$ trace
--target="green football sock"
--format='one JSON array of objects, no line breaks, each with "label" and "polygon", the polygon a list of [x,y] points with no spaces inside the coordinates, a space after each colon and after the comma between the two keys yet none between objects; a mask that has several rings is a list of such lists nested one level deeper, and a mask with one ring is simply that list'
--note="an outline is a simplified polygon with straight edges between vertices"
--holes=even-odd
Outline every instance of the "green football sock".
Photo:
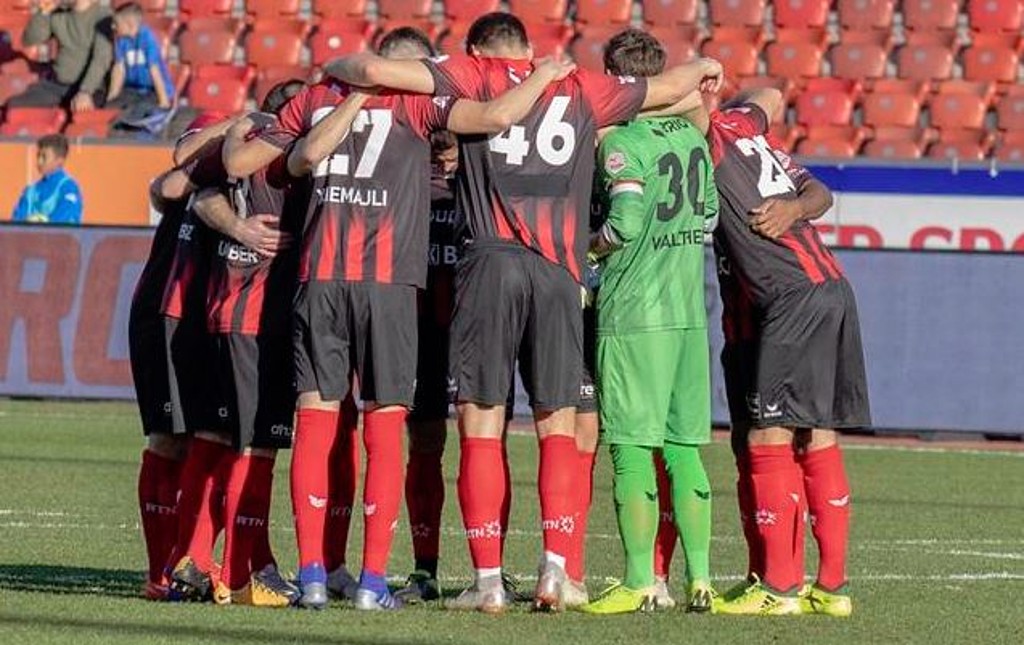
[{"label": "green football sock", "polygon": [[614,471],[613,486],[617,520],[625,555],[625,567],[624,586],[631,589],[644,589],[654,584],[653,566],[654,546],[659,520],[656,479],[651,448],[613,444],[610,449]]},{"label": "green football sock", "polygon": [[711,529],[711,489],[698,446],[666,443],[663,449],[663,455],[672,486],[672,501],[676,524],[682,542],[686,560],[686,571],[689,582],[701,581],[706,582],[710,581],[709,560]]}]

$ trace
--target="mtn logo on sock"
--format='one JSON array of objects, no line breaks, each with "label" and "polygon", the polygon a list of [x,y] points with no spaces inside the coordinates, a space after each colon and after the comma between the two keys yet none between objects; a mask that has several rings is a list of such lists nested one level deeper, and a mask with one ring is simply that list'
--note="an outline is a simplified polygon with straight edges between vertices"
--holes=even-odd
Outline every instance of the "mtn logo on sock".
[{"label": "mtn logo on sock", "polygon": [[312,494],[308,494],[308,500],[309,504],[314,508],[319,509],[324,509],[327,505],[327,497],[318,497]]},{"label": "mtn logo on sock", "polygon": [[755,521],[757,525],[774,526],[777,522],[777,514],[767,509],[757,509],[755,516]]},{"label": "mtn logo on sock", "polygon": [[850,495],[843,495],[845,496],[835,499],[829,499],[828,504],[834,507],[840,508],[844,507],[848,505],[850,500]]}]

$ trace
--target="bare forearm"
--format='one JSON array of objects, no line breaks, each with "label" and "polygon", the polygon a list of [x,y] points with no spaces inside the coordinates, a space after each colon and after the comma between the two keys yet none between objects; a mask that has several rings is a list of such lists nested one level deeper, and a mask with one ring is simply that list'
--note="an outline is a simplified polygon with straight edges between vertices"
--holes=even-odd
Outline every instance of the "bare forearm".
[{"label": "bare forearm", "polygon": [[648,79],[648,88],[643,107],[644,109],[668,106],[681,102],[694,92],[699,90],[703,81],[710,76],[720,73],[720,66],[716,67],[717,63],[712,64],[708,59],[698,59],[696,61],[675,67],[657,76]]},{"label": "bare forearm", "polygon": [[503,132],[524,118],[551,82],[551,75],[543,73],[534,73],[525,81],[516,87],[505,92],[495,99],[486,103],[479,103],[464,101],[459,102],[449,119],[449,129],[458,134],[474,134],[478,133],[493,134]]},{"label": "bare forearm", "polygon": [[173,159],[174,163],[179,166],[188,162],[195,154],[199,152],[211,141],[224,135],[234,122],[230,120],[226,120],[193,133],[178,142],[175,148]]},{"label": "bare forearm", "polygon": [[110,80],[110,85],[108,90],[107,101],[110,101],[118,97],[121,93],[123,89],[125,74],[124,68],[122,64],[116,64],[112,70]]},{"label": "bare forearm", "polygon": [[167,89],[161,72],[159,66],[155,65],[150,65],[150,73],[151,77],[160,107],[170,107],[170,102]]},{"label": "bare forearm", "polygon": [[387,59],[371,53],[360,53],[331,61],[324,68],[325,75],[335,78],[349,85],[360,87],[368,87],[381,86],[414,93],[432,94],[435,90],[433,77],[425,65],[419,60],[397,60]]},{"label": "bare forearm", "polygon": [[237,240],[242,220],[237,216],[227,199],[221,191],[213,189],[208,189],[199,194],[193,205],[194,210],[201,220],[211,228],[222,234]]},{"label": "bare forearm", "polygon": [[359,91],[351,95],[312,128],[308,134],[297,142],[288,159],[288,169],[290,174],[297,177],[307,174],[336,149],[347,136],[355,119],[358,115],[368,96]]},{"label": "bare forearm", "polygon": [[831,191],[820,181],[816,179],[810,179],[804,183],[799,192],[797,201],[801,210],[801,219],[810,221],[820,218],[832,207],[834,201]]}]

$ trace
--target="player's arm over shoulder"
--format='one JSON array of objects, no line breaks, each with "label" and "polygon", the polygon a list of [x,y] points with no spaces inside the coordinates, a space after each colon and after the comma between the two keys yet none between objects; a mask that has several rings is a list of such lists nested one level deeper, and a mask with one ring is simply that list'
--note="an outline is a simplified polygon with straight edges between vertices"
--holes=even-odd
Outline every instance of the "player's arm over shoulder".
[{"label": "player's arm over shoulder", "polygon": [[597,232],[592,242],[592,249],[599,258],[635,238],[641,231],[644,215],[645,168],[641,147],[625,128],[615,128],[602,139],[598,154],[601,175],[610,200],[608,217],[602,229]]},{"label": "player's arm over shoulder", "polygon": [[768,131],[772,123],[780,114],[784,106],[783,95],[778,89],[770,88],[758,88],[740,93],[723,106],[722,113],[732,119],[741,121],[751,130],[762,135]]},{"label": "player's arm over shoulder", "polygon": [[390,59],[371,53],[358,53],[331,61],[324,68],[325,75],[354,86],[367,87],[381,86],[404,91],[427,94],[433,94],[435,90],[434,75],[422,61]]}]

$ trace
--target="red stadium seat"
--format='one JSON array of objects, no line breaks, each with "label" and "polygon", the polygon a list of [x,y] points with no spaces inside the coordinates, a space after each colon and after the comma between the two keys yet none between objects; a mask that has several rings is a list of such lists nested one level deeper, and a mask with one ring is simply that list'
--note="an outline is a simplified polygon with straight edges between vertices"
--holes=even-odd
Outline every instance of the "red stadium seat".
[{"label": "red stadium seat", "polygon": [[768,45],[766,49],[767,73],[773,76],[779,76],[796,79],[801,78],[816,77],[820,75],[824,51],[820,45],[809,43],[787,43],[775,42]]},{"label": "red stadium seat", "polygon": [[874,91],[866,95],[863,101],[863,122],[867,127],[892,126],[910,128],[917,126],[919,122],[921,110],[921,102],[918,97],[910,93],[895,93]]},{"label": "red stadium seat", "polygon": [[153,33],[159,44],[165,58],[167,58],[170,50],[170,46],[180,26],[176,18],[164,16],[158,17],[150,17],[146,19],[146,23]]},{"label": "red stadium seat", "polygon": [[120,109],[98,109],[87,112],[76,113],[72,115],[72,122],[64,129],[64,134],[70,138],[88,137],[93,138],[106,138],[111,124],[120,114]]},{"label": "red stadium seat", "polygon": [[897,54],[897,62],[898,76],[901,78],[917,80],[943,80],[951,77],[953,68],[953,51],[941,45],[904,45]]},{"label": "red stadium seat", "polygon": [[521,18],[528,25],[528,34],[532,37],[529,28],[530,23],[554,22],[561,23],[566,19],[568,0],[509,0],[509,8],[510,12]]},{"label": "red stadium seat", "polygon": [[776,89],[782,93],[784,102],[787,104],[792,100],[797,85],[790,79],[761,75],[741,78],[736,85],[737,91],[742,92],[768,87]]},{"label": "red stadium seat", "polygon": [[913,96],[923,105],[927,100],[931,87],[931,82],[890,78],[877,79],[870,83],[870,88],[872,92],[880,93],[901,94],[907,94]]},{"label": "red stadium seat", "polygon": [[65,111],[60,108],[7,108],[5,121],[0,128],[0,136],[36,137],[48,134],[54,134],[60,132],[66,121],[67,117]]},{"label": "red stadium seat", "polygon": [[[147,24],[150,24],[150,20],[155,16],[163,17],[166,12],[167,6],[167,0],[134,0],[140,6],[145,14],[147,14],[146,19]],[[114,8],[118,8],[133,1],[133,0],[118,0],[110,4]],[[0,11],[4,11],[3,6],[4,2],[0,1]]]},{"label": "red stadium seat", "polygon": [[446,18],[451,21],[459,21],[470,23],[480,15],[498,10],[499,6],[499,0],[445,0],[444,5],[444,14]]},{"label": "red stadium seat", "polygon": [[941,130],[952,129],[983,129],[987,105],[983,99],[975,94],[947,92],[938,94],[933,97],[929,107],[931,119],[931,125]]},{"label": "red stadium seat", "polygon": [[465,53],[465,38],[471,25],[471,22],[457,21],[447,25],[444,31],[438,39],[437,46],[438,51],[448,55],[461,53]]},{"label": "red stadium seat", "polygon": [[178,40],[180,62],[198,64],[232,63],[237,40],[243,26],[241,22],[233,19],[213,18],[198,18],[190,21]]},{"label": "red stadium seat", "polygon": [[648,26],[661,27],[674,24],[679,25],[695,25],[698,18],[698,7],[700,3],[696,0],[644,0],[643,5],[643,20]]},{"label": "red stadium seat", "polygon": [[294,66],[299,64],[305,39],[308,34],[309,26],[305,21],[293,19],[291,20],[275,20],[271,21],[257,20],[245,39],[245,55],[247,63],[259,67],[274,65]]},{"label": "red stadium seat", "polygon": [[852,122],[854,103],[854,99],[851,93],[836,89],[826,89],[816,90],[808,88],[798,96],[795,104],[796,112],[796,122],[803,126],[820,126],[825,125],[834,126],[847,125]]},{"label": "red stadium seat", "polygon": [[927,146],[935,137],[932,131],[918,127],[881,126],[873,128],[872,139],[863,147],[863,153],[869,157],[907,159],[916,159],[922,157]]},{"label": "red stadium seat", "polygon": [[311,74],[311,69],[303,66],[297,66],[272,65],[258,69],[254,93],[258,106],[262,103],[268,92],[277,84],[286,81],[293,80],[309,81]]},{"label": "red stadium seat", "polygon": [[381,17],[392,20],[412,20],[430,17],[432,0],[378,0],[378,10]]},{"label": "red stadium seat", "polygon": [[0,0],[0,15],[6,15],[18,13],[25,14],[31,13],[32,8],[32,4],[31,0]]},{"label": "red stadium seat", "polygon": [[369,47],[369,37],[373,27],[363,20],[343,19],[337,20],[325,20],[319,24],[309,41],[311,53],[311,61],[313,65],[321,65],[330,60],[339,56],[364,51]]},{"label": "red stadium seat", "polygon": [[178,4],[179,12],[185,20],[192,20],[198,18],[223,17],[229,16],[232,10],[233,0],[179,0]]},{"label": "red stadium seat", "polygon": [[176,96],[182,96],[189,80],[191,76],[191,67],[186,64],[169,63],[168,68],[175,91]]},{"label": "red stadium seat", "polygon": [[773,122],[769,129],[769,137],[782,146],[782,149],[788,152],[792,150],[795,146],[799,137],[799,130],[796,128],[792,128],[781,122]]},{"label": "red stadium seat", "polygon": [[630,22],[632,10],[632,0],[576,0],[576,22],[588,25],[625,25]]},{"label": "red stadium seat", "polygon": [[859,146],[856,141],[843,138],[815,138],[807,137],[800,141],[796,149],[796,153],[803,156],[833,158],[851,158],[856,156]]},{"label": "red stadium seat", "polygon": [[711,21],[715,26],[754,26],[761,27],[764,21],[766,0],[709,0],[709,10]]},{"label": "red stadium seat", "polygon": [[573,34],[572,28],[564,24],[552,22],[550,23],[526,24],[527,31],[535,55],[539,57],[563,55]]},{"label": "red stadium seat", "polygon": [[343,3],[338,0],[312,0],[312,14],[323,20],[350,19],[357,18],[365,20],[367,8],[367,0],[345,0]]},{"label": "red stadium seat", "polygon": [[837,5],[840,27],[845,30],[892,30],[895,0],[838,0]]},{"label": "red stadium seat", "polygon": [[244,109],[249,90],[254,78],[251,68],[228,65],[207,65],[197,68],[188,88],[188,98],[190,106],[201,111],[214,111],[232,114],[240,112]]},{"label": "red stadium seat", "polygon": [[994,152],[995,158],[1003,162],[1020,163],[1024,163],[1024,131],[1013,131],[1005,133],[1001,136],[998,144]]},{"label": "red stadium seat", "polygon": [[972,129],[964,129],[960,130],[945,130],[941,132],[938,140],[929,147],[927,154],[929,158],[938,159],[957,159],[967,161],[981,161],[986,157],[992,146],[991,137],[986,132]]},{"label": "red stadium seat", "polygon": [[1024,131],[1024,86],[1015,86],[1015,87],[998,101],[996,108],[998,128],[1007,131]]},{"label": "red stadium seat", "polygon": [[909,30],[922,32],[940,30],[950,31],[955,30],[959,11],[960,0],[902,0],[902,10],[905,28]]},{"label": "red stadium seat", "polygon": [[375,35],[372,40],[375,48],[380,40],[392,30],[404,27],[411,27],[423,33],[434,43],[441,32],[441,27],[428,18],[397,18],[393,19],[383,19],[377,23],[377,30]]},{"label": "red stadium seat", "polygon": [[702,55],[717,59],[722,65],[728,78],[732,79],[757,75],[759,46],[742,38],[722,38],[722,29],[718,29],[712,37],[704,42],[701,47]]},{"label": "red stadium seat", "polygon": [[686,25],[677,25],[666,28],[647,28],[650,33],[659,39],[665,49],[667,58],[665,67],[670,67],[691,61],[697,54],[697,44],[695,36],[695,27]]},{"label": "red stadium seat", "polygon": [[884,77],[887,71],[888,55],[884,48],[880,45],[868,43],[849,43],[841,42],[832,48],[830,55],[832,75],[838,77],[846,79],[872,79]]},{"label": "red stadium seat", "polygon": [[798,28],[803,29],[811,27],[824,27],[827,22],[831,0],[778,0],[773,3],[774,11],[774,24],[781,28]]},{"label": "red stadium seat", "polygon": [[796,28],[792,29],[782,28],[776,28],[775,33],[774,42],[779,43],[802,43],[813,44],[823,48],[827,44],[828,38],[827,31],[823,28]]},{"label": "red stadium seat", "polygon": [[608,39],[622,29],[620,26],[587,28],[571,43],[571,53],[574,60],[580,67],[597,72],[604,72],[603,58],[604,46]]},{"label": "red stadium seat", "polygon": [[1019,0],[968,0],[967,7],[970,29],[979,32],[996,32],[1013,33],[1019,35],[1024,24],[1024,3]]},{"label": "red stadium seat", "polygon": [[969,94],[980,98],[986,107],[993,105],[996,94],[996,86],[994,83],[985,81],[974,81],[958,79],[954,79],[940,82],[932,89],[937,95],[948,94]]},{"label": "red stadium seat", "polygon": [[298,15],[300,7],[300,0],[245,0],[245,12],[253,19],[257,20],[279,18],[292,18]]},{"label": "red stadium seat", "polygon": [[971,80],[993,81],[1006,85],[1014,83],[1017,79],[1020,62],[1020,55],[1011,47],[992,44],[975,44],[963,52],[963,65],[964,77]]}]

